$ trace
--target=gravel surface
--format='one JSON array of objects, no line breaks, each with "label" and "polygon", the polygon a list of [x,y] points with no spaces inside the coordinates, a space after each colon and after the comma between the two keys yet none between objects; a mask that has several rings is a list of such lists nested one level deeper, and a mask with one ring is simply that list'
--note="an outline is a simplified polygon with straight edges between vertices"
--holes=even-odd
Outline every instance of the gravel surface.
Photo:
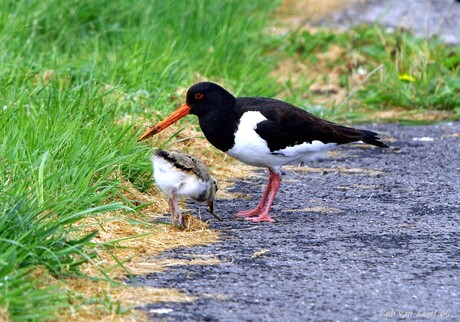
[{"label": "gravel surface", "polygon": [[409,29],[419,36],[431,36],[437,33],[446,43],[453,44],[460,44],[460,1],[452,0],[362,0],[357,3],[352,5],[347,9],[333,14],[327,19],[322,20],[319,24],[342,28],[347,28],[352,25],[378,22],[383,25],[392,28],[404,28]]},{"label": "gravel surface", "polygon": [[[176,288],[199,299],[189,303],[164,303],[146,304],[140,308],[146,310],[153,321],[393,321],[404,319],[412,321],[460,321],[460,158],[460,123],[447,123],[442,125],[420,126],[401,126],[395,125],[361,126],[381,133],[384,141],[391,143],[392,149],[382,149],[353,145],[338,149],[333,158],[311,164],[311,168],[286,168],[281,188],[271,212],[277,223],[254,224],[236,219],[232,214],[255,205],[260,197],[265,183],[266,171],[256,171],[253,180],[237,182],[232,191],[251,194],[251,199],[216,200],[216,210],[226,219],[222,223],[211,219],[211,227],[222,232],[222,240],[214,245],[174,250],[163,254],[159,257],[189,259],[195,255],[213,255],[222,261],[217,265],[173,266],[165,272],[138,276],[138,280],[145,285]],[[205,206],[192,205],[193,212],[204,212]]]}]

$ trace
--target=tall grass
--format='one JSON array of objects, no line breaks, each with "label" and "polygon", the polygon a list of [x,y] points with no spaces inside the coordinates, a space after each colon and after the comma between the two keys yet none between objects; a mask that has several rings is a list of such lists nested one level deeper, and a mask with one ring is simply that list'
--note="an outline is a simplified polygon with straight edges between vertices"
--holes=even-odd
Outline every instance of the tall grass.
[{"label": "tall grass", "polygon": [[[86,216],[127,207],[114,201],[122,175],[115,176],[123,165],[142,164],[140,156],[142,149],[134,144],[134,138],[128,133],[129,127],[122,128],[115,125],[116,110],[106,105],[96,96],[94,84],[89,83],[65,92],[53,86],[41,89],[25,102],[8,105],[1,113],[0,126],[2,133],[0,178],[2,178],[0,200],[2,206],[0,216],[0,278],[5,282],[1,284],[0,305],[8,307],[13,317],[35,314],[33,295],[42,298],[44,290],[37,291],[29,290],[31,296],[24,296],[12,286],[18,284],[30,285],[26,272],[33,273],[33,268],[39,266],[55,274],[78,272],[78,266],[94,257],[91,241],[93,233],[86,234],[78,233],[80,227],[72,225]],[[65,299],[62,294],[54,292],[61,300]],[[40,315],[46,314],[46,310],[35,313]],[[56,307],[60,301],[53,301]],[[16,279],[26,279],[20,283]],[[74,238],[69,237],[73,231]]]},{"label": "tall grass", "polygon": [[274,5],[271,0],[254,2],[239,0],[217,1],[121,1],[59,0],[24,1],[3,1],[0,5],[0,91],[0,306],[5,308],[12,320],[41,320],[51,317],[59,308],[69,305],[65,292],[45,283],[39,272],[45,270],[56,276],[78,272],[81,264],[95,257],[92,240],[95,232],[83,233],[76,223],[83,218],[118,209],[130,210],[129,205],[116,202],[122,180],[133,180],[132,175],[140,178],[139,186],[149,186],[148,148],[138,144],[133,122],[120,122],[123,117],[137,115],[151,118],[151,106],[172,110],[178,88],[188,86],[201,77],[224,79],[238,91],[243,89],[269,95],[274,88],[249,79],[265,79],[270,69],[269,59],[261,58],[264,48],[255,41],[261,37],[267,16]]}]

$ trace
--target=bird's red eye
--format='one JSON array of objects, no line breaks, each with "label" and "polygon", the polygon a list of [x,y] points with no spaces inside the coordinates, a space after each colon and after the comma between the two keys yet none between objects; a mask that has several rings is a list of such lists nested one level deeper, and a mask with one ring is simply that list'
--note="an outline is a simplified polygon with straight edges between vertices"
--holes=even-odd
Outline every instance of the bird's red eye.
[{"label": "bird's red eye", "polygon": [[204,95],[201,93],[196,93],[195,95],[195,99],[200,100],[202,99]]}]

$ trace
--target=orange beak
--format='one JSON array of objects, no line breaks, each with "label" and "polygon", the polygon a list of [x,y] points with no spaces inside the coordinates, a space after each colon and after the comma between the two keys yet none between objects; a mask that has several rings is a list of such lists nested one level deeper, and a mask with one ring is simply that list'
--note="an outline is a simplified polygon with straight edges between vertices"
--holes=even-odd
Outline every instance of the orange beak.
[{"label": "orange beak", "polygon": [[169,116],[161,122],[145,131],[139,139],[139,141],[145,140],[146,139],[162,131],[171,125],[176,122],[190,113],[190,111],[191,107],[185,103],[175,111]]}]

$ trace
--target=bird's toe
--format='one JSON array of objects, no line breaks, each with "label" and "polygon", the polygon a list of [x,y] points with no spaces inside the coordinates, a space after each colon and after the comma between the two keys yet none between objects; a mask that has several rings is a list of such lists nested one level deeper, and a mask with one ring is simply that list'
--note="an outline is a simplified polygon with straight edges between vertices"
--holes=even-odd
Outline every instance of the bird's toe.
[{"label": "bird's toe", "polygon": [[266,221],[274,223],[277,221],[267,215],[261,214],[263,215],[261,215],[257,217],[251,217],[245,218],[245,220],[253,222],[261,222]]}]

